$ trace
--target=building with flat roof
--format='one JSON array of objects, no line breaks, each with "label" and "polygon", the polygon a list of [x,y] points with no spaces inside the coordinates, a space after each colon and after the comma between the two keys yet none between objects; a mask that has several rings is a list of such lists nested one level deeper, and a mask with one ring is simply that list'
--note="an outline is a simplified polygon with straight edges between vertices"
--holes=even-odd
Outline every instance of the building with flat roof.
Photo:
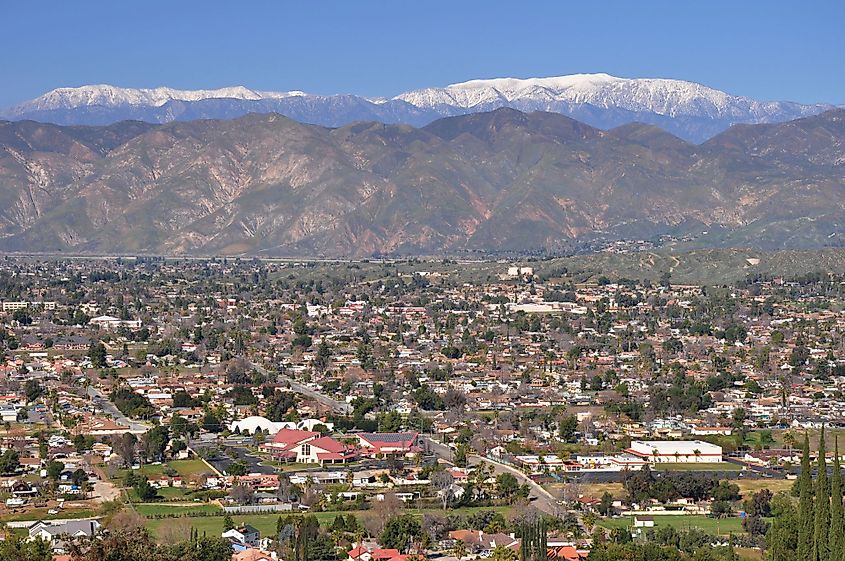
[{"label": "building with flat roof", "polygon": [[647,441],[633,440],[629,448],[624,450],[630,454],[637,456],[651,463],[718,463],[723,461],[722,450],[720,446],[699,440],[685,441]]}]

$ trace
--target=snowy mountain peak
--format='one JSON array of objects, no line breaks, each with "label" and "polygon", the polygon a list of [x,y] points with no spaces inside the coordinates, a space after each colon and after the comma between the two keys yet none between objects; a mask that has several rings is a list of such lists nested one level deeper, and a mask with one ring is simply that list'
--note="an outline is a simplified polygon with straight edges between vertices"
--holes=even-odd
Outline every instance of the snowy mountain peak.
[{"label": "snowy mountain peak", "polygon": [[[314,95],[299,91],[274,92],[253,90],[242,86],[208,90],[181,90],[164,87],[141,89],[99,85],[55,89],[33,100],[1,113],[0,117],[13,120],[28,119],[65,124],[104,124],[130,119],[161,123],[176,120],[233,118],[249,112],[277,112],[299,121],[333,127],[364,120],[424,125],[438,118],[507,107],[526,112],[539,111],[557,112],[605,129],[636,121],[653,124],[688,140],[700,142],[737,123],[781,122],[815,114],[833,107],[824,104],[808,105],[786,102],[767,102],[730,94],[690,81],[653,78],[622,78],[603,73],[536,78],[505,78],[481,79],[405,92],[392,98],[366,97],[351,95]],[[220,103],[205,103],[213,99]]]},{"label": "snowy mountain peak", "polygon": [[481,109],[488,104],[505,103],[518,109],[545,110],[558,111],[574,105],[587,105],[599,108],[653,113],[666,116],[735,117],[750,115],[756,119],[764,119],[787,105],[792,109],[799,105],[781,102],[759,102],[745,97],[735,96],[697,83],[679,80],[642,78],[633,79],[601,74],[578,74],[555,77],[522,79],[514,78],[480,79],[454,84],[441,88],[429,88],[405,93],[395,97],[418,107],[433,107],[444,105]]},{"label": "snowy mountain peak", "polygon": [[193,102],[209,99],[229,99],[255,101],[263,99],[281,99],[286,97],[308,95],[303,92],[257,92],[243,86],[237,86],[208,90],[182,90],[165,87],[149,88],[122,88],[104,84],[102,85],[89,85],[72,88],[57,88],[33,100],[20,105],[10,110],[11,114],[35,111],[97,106],[104,107],[139,106],[160,107],[171,101]]}]

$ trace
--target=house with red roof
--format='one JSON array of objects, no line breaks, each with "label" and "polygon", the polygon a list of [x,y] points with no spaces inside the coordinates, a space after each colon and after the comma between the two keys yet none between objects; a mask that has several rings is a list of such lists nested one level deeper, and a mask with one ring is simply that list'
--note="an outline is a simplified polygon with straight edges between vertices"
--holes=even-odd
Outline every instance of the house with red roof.
[{"label": "house with red roof", "polygon": [[399,550],[390,548],[374,548],[370,549],[363,545],[359,545],[348,552],[348,561],[407,561],[409,555],[401,554]]},{"label": "house with red roof", "polygon": [[424,451],[418,432],[400,432],[398,433],[361,433],[357,435],[359,439],[359,446],[361,450],[361,454],[372,457],[381,456],[411,456]]},{"label": "house with red roof", "polygon": [[344,464],[358,459],[358,452],[356,448],[342,443],[330,437],[323,436],[318,432],[289,429],[281,429],[270,442],[264,443],[260,448],[279,461],[304,463],[333,464]]},{"label": "house with red roof", "polygon": [[579,550],[575,547],[571,545],[547,548],[547,556],[550,561],[585,561],[589,556],[589,550]]},{"label": "house with red roof", "polygon": [[281,429],[276,433],[271,441],[263,443],[260,448],[271,455],[275,459],[281,461],[296,461],[297,457],[298,448],[304,444],[321,436],[320,432],[307,431],[292,429]]}]

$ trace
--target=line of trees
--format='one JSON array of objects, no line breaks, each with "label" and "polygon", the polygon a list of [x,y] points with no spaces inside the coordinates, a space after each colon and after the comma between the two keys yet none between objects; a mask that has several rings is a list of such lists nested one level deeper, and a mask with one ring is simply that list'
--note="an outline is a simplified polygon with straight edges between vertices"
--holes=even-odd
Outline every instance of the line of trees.
[{"label": "line of trees", "polygon": [[790,508],[778,513],[768,534],[770,561],[789,561],[796,559],[815,561],[839,561],[845,558],[845,517],[843,511],[842,481],[839,457],[838,437],[836,441],[831,476],[828,480],[824,431],[823,427],[820,436],[815,483],[812,477],[809,436],[805,434],[801,465],[801,471],[798,482],[799,502],[798,509]]}]

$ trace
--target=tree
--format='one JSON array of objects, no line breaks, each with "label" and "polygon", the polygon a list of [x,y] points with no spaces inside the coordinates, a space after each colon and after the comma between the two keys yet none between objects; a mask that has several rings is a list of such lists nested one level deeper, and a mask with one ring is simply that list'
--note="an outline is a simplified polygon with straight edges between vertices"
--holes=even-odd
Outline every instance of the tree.
[{"label": "tree", "polygon": [[25,537],[14,534],[10,534],[0,541],[0,561],[53,561],[53,555],[49,541],[37,539],[29,542]]},{"label": "tree", "polygon": [[65,466],[63,462],[57,461],[52,461],[47,464],[46,470],[48,478],[55,481],[58,480]]},{"label": "tree", "polygon": [[753,536],[764,536],[768,531],[769,525],[760,515],[751,515],[743,519],[742,526],[746,532]]},{"label": "tree", "polygon": [[141,477],[135,485],[134,488],[139,500],[143,502],[149,502],[157,499],[158,497],[157,489],[150,484],[146,477]]},{"label": "tree", "polygon": [[463,540],[457,539],[453,547],[452,551],[452,555],[459,560],[463,559],[467,554],[467,548],[466,544]]},{"label": "tree", "polygon": [[234,521],[231,515],[227,513],[227,514],[224,515],[223,522],[223,528],[224,532],[234,528],[235,526]]},{"label": "tree", "polygon": [[467,465],[468,447],[462,443],[457,445],[454,454],[454,464],[459,467],[466,467]]},{"label": "tree", "polygon": [[331,362],[332,352],[331,346],[323,338],[318,346],[314,361],[314,366],[318,371],[322,372],[326,370]]},{"label": "tree", "polygon": [[711,513],[714,517],[721,518],[728,517],[733,514],[733,509],[731,505],[728,501],[721,501],[717,500],[712,503],[711,508]]},{"label": "tree", "polygon": [[508,547],[501,545],[497,545],[491,553],[490,557],[491,561],[517,561],[518,557],[516,551]]},{"label": "tree", "polygon": [[105,347],[101,341],[92,341],[86,354],[91,362],[93,368],[104,368],[106,365],[106,358],[107,352]]},{"label": "tree", "polygon": [[811,561],[828,561],[830,557],[829,533],[830,527],[830,491],[827,480],[827,471],[825,453],[825,436],[824,425],[822,425],[818,452],[818,465],[815,490],[813,551]]},{"label": "tree", "polygon": [[134,459],[137,441],[137,437],[131,433],[127,432],[112,438],[111,442],[114,453],[121,457],[126,465],[130,465]]},{"label": "tree", "polygon": [[255,494],[255,493],[250,485],[237,484],[232,486],[229,495],[234,502],[240,505],[245,505],[252,504]]},{"label": "tree", "polygon": [[238,477],[246,475],[248,468],[245,462],[239,460],[232,463],[226,468],[226,472],[230,475]]},{"label": "tree", "polygon": [[576,415],[569,415],[560,420],[559,427],[559,435],[562,440],[569,443],[575,442],[575,438],[578,425],[578,421]]},{"label": "tree", "polygon": [[25,384],[24,388],[24,392],[26,396],[28,402],[33,402],[37,400],[43,394],[43,390],[41,386],[38,381],[34,379],[29,379]]},{"label": "tree", "polygon": [[798,536],[798,558],[803,559],[810,559],[813,549],[814,524],[813,515],[813,492],[810,459],[810,454],[809,435],[805,433],[804,445],[802,454],[801,469],[799,479],[799,522],[800,524]]},{"label": "tree", "polygon": [[14,474],[20,468],[19,454],[15,449],[9,448],[0,455],[0,474],[7,475]]},{"label": "tree", "polygon": [[431,483],[442,503],[443,510],[445,510],[453,497],[452,487],[454,483],[454,477],[449,472],[442,470],[436,472],[430,477]]},{"label": "tree", "polygon": [[839,457],[838,438],[838,434],[835,439],[833,466],[831,481],[831,500],[830,523],[829,541],[830,547],[830,560],[836,560],[845,559],[845,517],[843,517],[843,500],[841,470]]},{"label": "tree", "polygon": [[379,542],[384,548],[392,548],[406,552],[410,551],[412,544],[423,541],[424,533],[417,517],[411,514],[404,514],[388,520],[380,537]]},{"label": "tree", "polygon": [[598,507],[599,513],[603,516],[609,516],[612,512],[613,497],[609,492],[605,491],[602,496]]},{"label": "tree", "polygon": [[160,425],[156,425],[143,435],[144,449],[147,459],[161,460],[165,450],[169,441],[169,431],[167,427]]},{"label": "tree", "polygon": [[517,479],[513,474],[505,472],[500,474],[496,477],[496,487],[500,496],[506,499],[510,502],[519,489],[519,484]]}]

